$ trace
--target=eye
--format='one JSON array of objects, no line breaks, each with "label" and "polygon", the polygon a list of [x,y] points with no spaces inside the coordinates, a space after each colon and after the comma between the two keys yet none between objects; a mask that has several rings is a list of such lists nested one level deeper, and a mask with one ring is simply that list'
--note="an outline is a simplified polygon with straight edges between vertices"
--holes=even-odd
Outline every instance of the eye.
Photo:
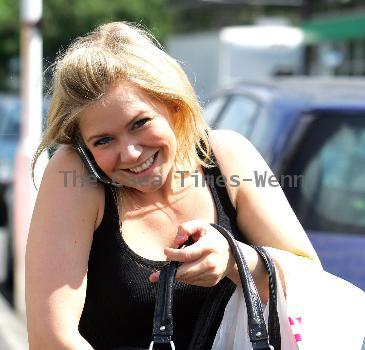
[{"label": "eye", "polygon": [[96,147],[102,145],[108,144],[112,139],[111,137],[103,137],[101,138],[96,141],[95,141],[93,145]]},{"label": "eye", "polygon": [[142,127],[146,124],[152,119],[150,118],[144,118],[140,119],[133,123],[132,128],[132,130],[137,129]]}]

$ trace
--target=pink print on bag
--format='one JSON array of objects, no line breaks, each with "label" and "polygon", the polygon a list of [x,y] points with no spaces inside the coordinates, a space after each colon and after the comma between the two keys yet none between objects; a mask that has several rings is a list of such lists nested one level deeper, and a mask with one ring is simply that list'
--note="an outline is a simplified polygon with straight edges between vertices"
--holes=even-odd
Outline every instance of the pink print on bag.
[{"label": "pink print on bag", "polygon": [[288,317],[289,323],[292,329],[295,340],[297,343],[302,341],[302,332],[301,334],[302,328],[302,319],[301,317],[297,317],[293,318],[292,317]]}]

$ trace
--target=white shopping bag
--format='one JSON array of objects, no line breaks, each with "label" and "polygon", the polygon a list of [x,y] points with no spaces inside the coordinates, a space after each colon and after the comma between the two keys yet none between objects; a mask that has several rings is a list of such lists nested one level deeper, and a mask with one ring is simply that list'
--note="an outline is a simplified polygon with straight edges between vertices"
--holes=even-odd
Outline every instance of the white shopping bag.
[{"label": "white shopping bag", "polygon": [[[247,310],[242,289],[241,287],[237,287],[227,305],[222,322],[217,332],[212,350],[252,350],[252,345],[248,336],[248,327]],[[285,306],[281,307],[279,305],[278,310],[281,331],[282,345],[282,349],[289,350],[296,350],[298,349],[286,314],[285,313]],[[267,324],[268,316],[269,305],[264,307],[264,316]],[[284,299],[283,294],[280,298],[278,294],[278,303],[281,303]],[[277,291],[282,294],[281,288]]]},{"label": "white shopping bag", "polygon": [[[282,343],[281,350],[362,350],[365,333],[365,293],[351,284],[322,270],[316,265],[307,260],[273,248],[266,248],[278,267],[284,275],[286,294],[285,299],[277,272],[278,286],[278,310]],[[247,322],[247,312],[242,289],[237,287],[226,308],[222,322],[216,335],[212,350],[251,350],[252,346],[249,340]],[[268,306],[265,306],[264,313],[266,323],[268,316]]]}]

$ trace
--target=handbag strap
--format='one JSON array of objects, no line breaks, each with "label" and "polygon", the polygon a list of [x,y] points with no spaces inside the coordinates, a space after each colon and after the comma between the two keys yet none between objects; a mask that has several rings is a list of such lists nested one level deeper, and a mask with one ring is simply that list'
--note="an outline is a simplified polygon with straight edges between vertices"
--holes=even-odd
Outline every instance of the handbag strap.
[{"label": "handbag strap", "polygon": [[[210,225],[215,228],[225,237],[228,242],[237,265],[247,309],[249,336],[253,350],[280,350],[280,327],[277,315],[276,305],[276,286],[275,267],[269,255],[263,248],[253,247],[263,257],[265,265],[269,273],[270,295],[269,323],[274,322],[274,326],[269,326],[270,338],[271,343],[275,344],[275,348],[269,344],[269,336],[264,319],[261,301],[253,279],[240,248],[233,236],[227,229],[215,224]],[[173,330],[172,303],[173,303],[173,286],[177,268],[180,265],[176,262],[171,262],[163,267],[160,274],[157,291],[153,324],[153,340],[150,345],[149,349],[166,349],[167,344],[172,350],[176,349],[172,340]]]},{"label": "handbag strap", "polygon": [[[169,349],[174,350],[175,346],[172,340],[173,330],[173,318],[172,314],[173,296],[173,289],[177,267],[182,264],[178,262],[169,262],[161,269],[157,288],[153,324],[153,341],[150,343],[149,350],[156,349],[162,350]],[[193,244],[194,242],[191,237],[178,249],[182,249],[189,245]]]},{"label": "handbag strap", "polygon": [[274,262],[269,254],[264,248],[256,246],[251,246],[256,250],[263,260],[269,277],[269,310],[268,327],[270,344],[276,349],[281,349],[281,344],[280,325],[278,313],[277,308],[277,292],[276,271]]},{"label": "handbag strap", "polygon": [[174,350],[175,348],[172,338],[173,332],[173,318],[172,314],[173,294],[173,286],[177,268],[180,264],[176,262],[170,262],[161,269],[157,288],[153,324],[153,340],[150,345],[149,349],[170,349]]},{"label": "handbag strap", "polygon": [[225,237],[228,242],[237,265],[247,309],[248,319],[248,328],[250,341],[252,344],[252,350],[271,350],[272,348],[269,343],[269,338],[263,314],[262,306],[260,298],[253,279],[243,255],[243,254],[237,242],[229,231],[217,224],[210,224],[215,228]]}]

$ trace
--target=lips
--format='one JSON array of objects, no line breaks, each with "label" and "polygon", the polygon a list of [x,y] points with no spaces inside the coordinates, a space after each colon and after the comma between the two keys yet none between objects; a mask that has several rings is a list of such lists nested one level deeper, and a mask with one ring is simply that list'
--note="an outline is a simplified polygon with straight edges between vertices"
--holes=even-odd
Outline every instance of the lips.
[{"label": "lips", "polygon": [[139,166],[127,169],[130,172],[137,174],[141,173],[149,169],[153,164],[156,158],[158,152],[157,152],[149,158],[143,163],[140,165]]}]

